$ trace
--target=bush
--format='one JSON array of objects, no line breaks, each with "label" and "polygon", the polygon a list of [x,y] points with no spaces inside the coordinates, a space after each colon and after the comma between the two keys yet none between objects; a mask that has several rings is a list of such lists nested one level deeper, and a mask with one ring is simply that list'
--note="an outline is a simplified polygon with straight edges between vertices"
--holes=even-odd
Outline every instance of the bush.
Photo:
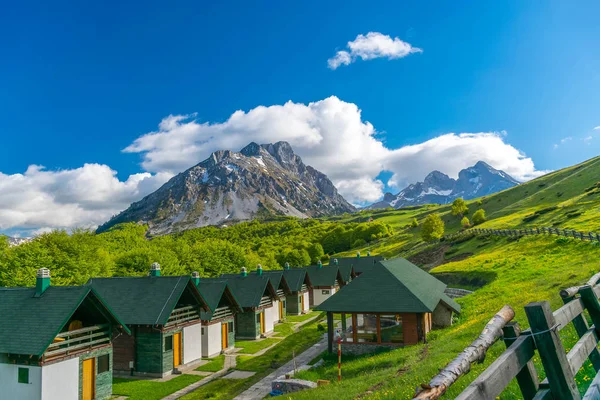
[{"label": "bush", "polygon": [[466,229],[467,228],[469,228],[471,224],[470,223],[469,219],[466,216],[462,218],[461,222],[461,226]]},{"label": "bush", "polygon": [[366,245],[366,241],[363,239],[358,239],[353,243],[352,247],[354,248],[361,247],[365,245]]},{"label": "bush", "polygon": [[452,206],[452,214],[455,215],[459,215],[461,216],[468,213],[468,207],[465,201],[461,198],[458,198],[453,201]]},{"label": "bush", "polygon": [[416,218],[412,218],[414,219],[412,220],[410,226],[414,228],[418,227],[418,222]]},{"label": "bush", "polygon": [[478,225],[486,221],[486,217],[485,212],[483,209],[478,209],[473,215],[473,223],[476,225]]},{"label": "bush", "polygon": [[324,326],[320,323],[317,326],[317,331],[322,332],[324,332],[326,330]]},{"label": "bush", "polygon": [[422,225],[422,229],[421,234],[423,240],[428,241],[439,239],[443,237],[445,228],[444,223],[439,214],[434,213],[428,215]]},{"label": "bush", "polygon": [[570,242],[570,239],[565,237],[559,237],[561,238],[557,238],[555,241],[556,244],[562,245],[566,244]]}]

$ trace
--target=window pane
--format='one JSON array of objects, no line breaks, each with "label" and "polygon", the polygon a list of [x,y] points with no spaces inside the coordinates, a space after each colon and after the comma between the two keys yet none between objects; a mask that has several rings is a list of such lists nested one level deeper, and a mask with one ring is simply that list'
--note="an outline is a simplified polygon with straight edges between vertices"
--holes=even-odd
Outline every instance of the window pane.
[{"label": "window pane", "polygon": [[18,383],[29,384],[29,369],[27,368],[18,368]]},{"label": "window pane", "polygon": [[384,343],[403,343],[403,327],[402,320],[401,316],[397,314],[395,315],[380,315],[381,337],[381,341]]},{"label": "window pane", "polygon": [[328,295],[330,294],[330,290],[322,290],[322,295]]},{"label": "window pane", "polygon": [[98,373],[108,372],[110,369],[109,355],[107,354],[102,356],[98,357]]},{"label": "window pane", "polygon": [[[353,331],[354,333],[352,322],[352,314],[339,314],[339,324],[341,328],[344,342],[351,343],[353,342]],[[345,321],[343,320],[345,316]]]},{"label": "window pane", "polygon": [[164,345],[165,351],[169,351],[173,349],[173,337],[171,336],[167,336],[166,338],[165,336],[165,341]]},{"label": "window pane", "polygon": [[359,343],[377,343],[377,318],[376,314],[357,314],[357,324],[356,328],[357,334],[357,339]]},{"label": "window pane", "polygon": [[228,332],[232,333],[234,329],[234,325],[233,322],[229,322],[228,325]]}]

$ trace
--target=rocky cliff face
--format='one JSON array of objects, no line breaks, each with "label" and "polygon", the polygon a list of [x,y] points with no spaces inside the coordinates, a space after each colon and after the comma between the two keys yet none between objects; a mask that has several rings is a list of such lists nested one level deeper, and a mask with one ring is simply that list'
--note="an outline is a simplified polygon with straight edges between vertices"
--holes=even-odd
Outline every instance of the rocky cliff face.
[{"label": "rocky cliff face", "polygon": [[354,207],[343,198],[326,175],[303,163],[286,141],[261,145],[251,143],[238,152],[223,150],[215,152],[206,160],[171,179],[155,192],[138,201],[97,229],[101,232],[118,223],[127,222],[147,223],[150,228],[150,234],[157,235],[210,225],[220,225],[258,218],[277,216],[316,217],[354,211]]},{"label": "rocky cliff face", "polygon": [[456,180],[438,171],[434,171],[427,175],[423,182],[419,182],[410,185],[396,195],[387,192],[382,201],[373,204],[368,208],[384,208],[388,207],[399,208],[407,206],[432,203],[443,204],[451,202],[457,198],[471,199],[491,194],[518,185],[517,181],[504,172],[495,169],[483,161],[479,161],[474,166],[461,170]]}]

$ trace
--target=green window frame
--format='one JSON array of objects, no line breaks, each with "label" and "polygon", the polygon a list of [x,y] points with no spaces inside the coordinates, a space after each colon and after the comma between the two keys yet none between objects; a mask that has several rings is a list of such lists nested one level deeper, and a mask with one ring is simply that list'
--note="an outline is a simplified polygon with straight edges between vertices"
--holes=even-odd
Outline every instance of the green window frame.
[{"label": "green window frame", "polygon": [[29,368],[18,367],[18,383],[27,384],[29,384]]},{"label": "green window frame", "polygon": [[106,355],[102,355],[97,358],[97,365],[98,363],[97,372],[98,374],[108,372],[110,371],[110,355],[108,354],[104,354]]},{"label": "green window frame", "polygon": [[173,349],[173,337],[171,334],[170,336],[166,336],[164,339],[164,350],[167,351],[172,351]]}]

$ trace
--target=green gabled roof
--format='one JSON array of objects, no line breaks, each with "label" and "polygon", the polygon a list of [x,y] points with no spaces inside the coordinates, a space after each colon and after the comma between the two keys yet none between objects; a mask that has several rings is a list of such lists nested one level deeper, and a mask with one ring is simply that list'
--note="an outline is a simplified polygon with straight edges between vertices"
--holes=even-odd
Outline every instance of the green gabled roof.
[{"label": "green gabled roof", "polygon": [[102,297],[113,311],[128,325],[164,325],[186,289],[190,290],[202,308],[209,308],[205,300],[191,280],[190,276],[146,276],[144,277],[128,277],[94,278],[90,279],[87,284],[94,288]]},{"label": "green gabled roof", "polygon": [[[342,257],[344,258],[336,257],[332,258],[338,260],[338,266],[343,266],[350,265],[353,267],[355,274],[360,274],[368,270],[372,269],[373,265],[380,261],[384,260],[384,256],[362,256],[358,257]],[[332,264],[333,260],[329,262]]]},{"label": "green gabled roof", "polygon": [[313,286],[313,287],[317,287],[328,286],[333,287],[338,280],[338,276],[341,280],[341,274],[340,274],[338,266],[334,265],[324,266],[321,269],[318,265],[304,267],[305,269]]},{"label": "green gabled roof", "polygon": [[302,268],[292,268],[283,270],[283,274],[287,282],[291,292],[298,292],[302,290],[302,286],[307,278],[307,274],[306,269]]},{"label": "green gabled roof", "polygon": [[[0,288],[0,353],[19,354],[41,356],[56,337],[63,329],[73,315],[86,299],[93,302],[111,322],[116,325],[125,325],[110,309],[100,296],[88,286],[69,287],[65,286],[49,286],[40,297],[33,297],[36,292],[36,288]],[[129,334],[128,328],[122,327]]]},{"label": "green gabled roof", "polygon": [[460,306],[449,298],[444,293],[446,285],[428,273],[406,260],[401,258],[380,261],[371,269],[363,273],[349,284],[315,308],[320,311],[341,312],[357,312],[361,313],[376,312],[403,313],[401,312],[416,313],[432,312],[441,300],[456,313],[460,312]]},{"label": "green gabled roof", "polygon": [[247,276],[243,276],[240,274],[223,274],[219,279],[226,281],[229,287],[243,308],[255,308],[259,306],[264,293],[268,291],[272,298],[277,298],[276,294],[269,277],[265,275],[248,274]]},{"label": "green gabled roof", "polygon": [[338,263],[338,268],[343,281],[347,283],[351,280],[352,275],[354,271],[353,266],[352,264],[345,264],[339,265]]},{"label": "green gabled roof", "polygon": [[237,299],[228,286],[227,282],[222,280],[202,278],[197,286],[200,292],[207,303],[210,311],[201,311],[201,319],[204,321],[210,321],[214,312],[222,300],[223,296],[227,296],[231,303],[231,307],[235,309],[240,309],[241,307]]}]

